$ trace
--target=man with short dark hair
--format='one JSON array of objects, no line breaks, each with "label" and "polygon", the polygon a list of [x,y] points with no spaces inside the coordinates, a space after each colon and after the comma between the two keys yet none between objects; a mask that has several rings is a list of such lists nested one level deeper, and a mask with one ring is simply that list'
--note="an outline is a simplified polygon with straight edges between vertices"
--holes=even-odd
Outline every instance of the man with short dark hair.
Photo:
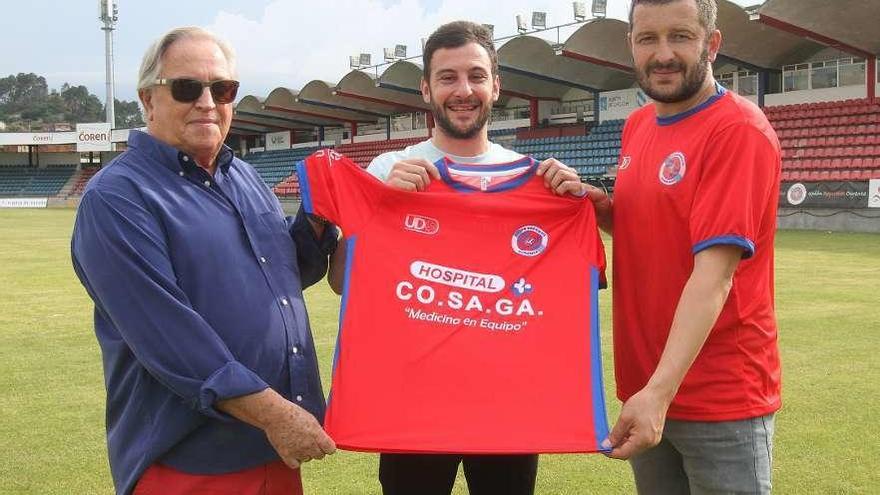
[{"label": "man with short dark hair", "polygon": [[721,34],[715,27],[715,0],[633,0],[628,40],[639,85],[655,102],[632,113],[625,126],[613,201],[595,188],[587,188],[604,230],[614,233],[614,342],[617,395],[624,403],[618,420],[609,437],[612,458],[630,459],[639,493],[657,494],[769,493],[771,488],[771,455],[775,413],[780,407],[780,368],[773,298],[773,252],[781,154],[777,136],[759,108],[716,83],[710,70],[721,46]]},{"label": "man with short dark hair", "polygon": [[95,303],[95,330],[102,350],[107,394],[107,435],[111,471],[118,494],[222,493],[287,495],[302,492],[298,464],[332,453],[336,447],[320,426],[325,408],[314,347],[301,289],[321,279],[335,242],[335,231],[310,224],[303,214],[293,224],[283,216],[280,204],[253,168],[237,158],[223,143],[229,130],[237,87],[233,52],[225,43],[200,28],[179,28],[168,32],[145,53],[138,84],[148,132],[131,131],[127,150],[90,180],[78,211],[71,245],[75,271]]},{"label": "man with short dark hair", "polygon": [[[427,40],[424,51],[424,75],[421,86],[424,101],[430,104],[436,124],[432,138],[399,151],[382,154],[372,161],[367,170],[390,186],[411,191],[424,191],[432,179],[441,179],[435,163],[444,156],[457,163],[484,165],[515,162],[524,156],[489,141],[487,123],[493,104],[499,98],[500,86],[495,48],[489,31],[480,25],[465,21],[457,21],[441,26]],[[458,467],[461,463],[471,495],[504,494],[508,495],[533,494],[539,457],[535,454],[503,455],[420,454],[382,453],[380,459],[379,477],[385,495],[448,495],[452,489]],[[538,168],[543,171],[553,162],[556,166],[546,180],[557,194],[581,190],[580,183],[574,170],[549,159]],[[342,284],[342,264],[333,263],[331,267],[331,284],[338,293]],[[509,172],[494,172],[488,170],[481,173],[484,183],[493,185]],[[344,259],[342,242],[335,258]]]}]

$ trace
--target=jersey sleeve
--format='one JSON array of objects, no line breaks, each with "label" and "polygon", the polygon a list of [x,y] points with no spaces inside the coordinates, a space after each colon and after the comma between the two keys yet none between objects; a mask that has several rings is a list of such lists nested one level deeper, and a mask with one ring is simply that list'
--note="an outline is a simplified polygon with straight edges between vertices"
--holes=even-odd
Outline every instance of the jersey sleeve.
[{"label": "jersey sleeve", "polygon": [[780,153],[771,141],[755,127],[744,123],[729,126],[716,136],[702,166],[702,172],[690,216],[690,233],[694,254],[716,245],[734,245],[743,248],[743,258],[750,258],[754,253],[757,234],[776,175],[779,171]]},{"label": "jersey sleeve", "polygon": [[607,263],[605,253],[604,245],[598,225],[594,209],[590,200],[585,197],[579,199],[581,203],[577,216],[576,230],[578,237],[578,244],[580,251],[585,257],[590,266],[596,269],[598,288],[601,289],[607,288],[606,267]]},{"label": "jersey sleeve", "polygon": [[362,169],[358,165],[342,155],[332,150],[320,150],[297,164],[296,168],[299,180],[302,199],[302,206],[305,212],[324,218],[338,225],[347,233],[356,233],[371,216],[376,204],[384,193],[385,187],[382,183]]}]

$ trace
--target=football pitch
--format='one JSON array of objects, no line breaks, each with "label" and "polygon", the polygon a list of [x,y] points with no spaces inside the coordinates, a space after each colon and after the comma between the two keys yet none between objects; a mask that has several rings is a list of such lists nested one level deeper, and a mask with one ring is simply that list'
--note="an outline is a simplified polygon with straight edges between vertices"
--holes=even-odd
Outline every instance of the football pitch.
[{"label": "football pitch", "polygon": [[[783,231],[776,238],[776,296],[783,364],[783,408],[777,416],[774,452],[774,492],[784,494],[880,493],[880,432],[880,241],[880,235]],[[72,210],[0,210],[0,494],[112,494],[104,437],[104,391],[99,349],[92,331],[92,304],[75,277],[70,263],[69,242],[74,215]],[[635,492],[628,465],[599,455],[549,455],[541,456],[536,494],[623,494]],[[376,455],[340,452],[324,460],[307,463],[303,470],[306,494],[379,494]],[[323,283],[305,293],[327,392],[339,300]],[[604,368],[611,422],[620,408],[614,396],[610,340],[610,292],[604,290],[601,297]],[[466,493],[461,473],[454,493]]]}]

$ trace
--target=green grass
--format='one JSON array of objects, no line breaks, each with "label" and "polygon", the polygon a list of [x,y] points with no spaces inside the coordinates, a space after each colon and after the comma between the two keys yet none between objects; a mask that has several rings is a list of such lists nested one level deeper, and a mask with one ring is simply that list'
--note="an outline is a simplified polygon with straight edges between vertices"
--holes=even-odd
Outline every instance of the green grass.
[{"label": "green grass", "polygon": [[[0,411],[0,494],[112,494],[104,437],[104,394],[99,350],[93,334],[91,303],[75,277],[69,263],[69,239],[74,213],[70,210],[0,210]],[[777,242],[777,300],[784,375],[784,407],[777,418],[774,473],[775,492],[785,494],[880,493],[880,478],[875,470],[880,456],[880,436],[876,428],[880,403],[880,339],[877,276],[880,265],[880,235],[809,232],[780,232]],[[548,494],[633,493],[633,486],[628,465],[596,455],[550,455],[541,457],[537,493]],[[308,463],[303,470],[307,494],[345,494],[378,493],[377,456],[340,452],[324,461]],[[306,295],[326,385],[336,330],[338,299],[324,286],[310,289]],[[614,391],[611,371],[609,295],[605,290],[601,297],[607,391]],[[620,406],[609,392],[609,416],[613,421]],[[467,493],[460,478],[455,493]]]}]

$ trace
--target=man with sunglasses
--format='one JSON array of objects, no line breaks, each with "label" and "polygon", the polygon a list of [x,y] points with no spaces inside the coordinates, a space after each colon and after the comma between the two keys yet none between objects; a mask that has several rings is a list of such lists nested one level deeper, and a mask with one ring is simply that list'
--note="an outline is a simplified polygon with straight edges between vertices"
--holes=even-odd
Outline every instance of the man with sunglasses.
[{"label": "man with sunglasses", "polygon": [[237,89],[234,54],[226,44],[200,28],[179,28],[166,33],[145,54],[139,76],[139,94],[147,122],[147,132],[131,131],[127,150],[90,180],[79,209],[72,239],[72,257],[76,272],[95,304],[95,330],[102,350],[107,394],[107,433],[111,470],[117,493],[196,493],[285,494],[302,493],[298,464],[332,453],[336,447],[320,426],[325,404],[301,288],[322,279],[335,241],[335,229],[313,224],[302,213],[295,221],[285,217],[277,200],[251,166],[239,160],[225,144]]}]

